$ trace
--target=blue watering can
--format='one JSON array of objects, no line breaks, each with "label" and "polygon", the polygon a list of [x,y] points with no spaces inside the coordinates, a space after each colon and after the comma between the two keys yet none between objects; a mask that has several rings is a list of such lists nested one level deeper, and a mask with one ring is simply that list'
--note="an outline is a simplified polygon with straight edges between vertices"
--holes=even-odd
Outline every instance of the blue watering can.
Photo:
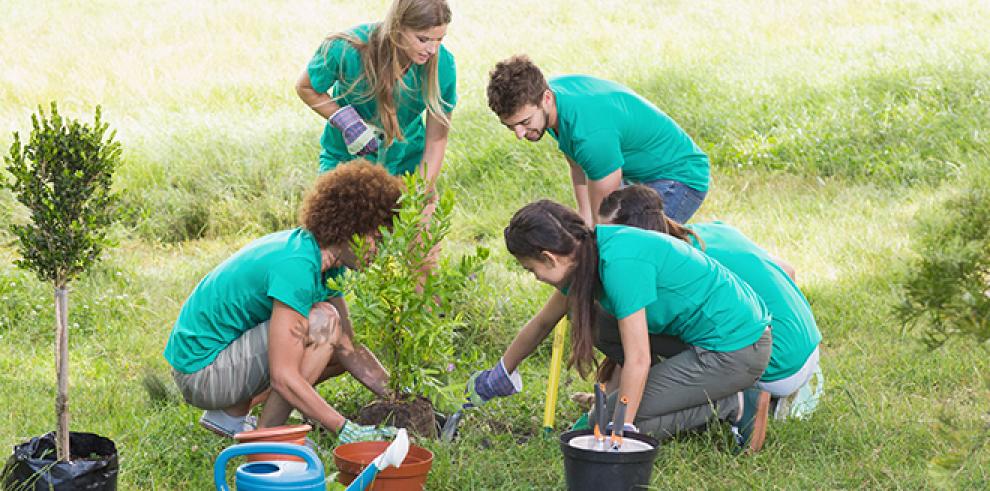
[{"label": "blue watering can", "polygon": [[238,467],[236,471],[235,483],[237,491],[326,491],[326,483],[323,464],[313,450],[302,445],[286,443],[247,443],[228,447],[219,454],[214,465],[214,480],[217,491],[230,491],[226,481],[225,468],[229,459],[239,456],[260,453],[288,454],[303,458],[305,463],[284,461],[258,462],[248,462]]}]

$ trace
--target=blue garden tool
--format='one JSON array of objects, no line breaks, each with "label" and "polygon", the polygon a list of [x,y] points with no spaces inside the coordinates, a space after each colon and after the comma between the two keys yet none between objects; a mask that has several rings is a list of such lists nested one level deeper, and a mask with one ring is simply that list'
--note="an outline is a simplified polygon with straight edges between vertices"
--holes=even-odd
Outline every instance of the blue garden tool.
[{"label": "blue garden tool", "polygon": [[225,471],[227,462],[232,458],[248,454],[267,453],[287,454],[303,458],[305,463],[286,461],[271,461],[249,462],[241,465],[236,469],[235,484],[237,491],[326,491],[326,483],[323,465],[313,450],[305,446],[288,443],[248,443],[230,446],[220,453],[214,464],[214,480],[217,491],[231,491],[227,484]]},{"label": "blue garden tool", "polygon": [[390,445],[379,455],[347,486],[346,491],[363,491],[370,488],[379,471],[383,470],[389,467],[399,467],[405,459],[409,449],[409,442],[406,430],[401,428]]}]

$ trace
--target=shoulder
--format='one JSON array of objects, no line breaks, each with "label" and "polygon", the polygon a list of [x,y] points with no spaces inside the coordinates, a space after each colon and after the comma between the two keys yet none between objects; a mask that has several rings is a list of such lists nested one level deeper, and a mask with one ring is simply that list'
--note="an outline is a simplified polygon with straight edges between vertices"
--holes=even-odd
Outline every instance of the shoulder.
[{"label": "shoulder", "polygon": [[327,52],[336,53],[357,54],[358,52],[355,46],[355,42],[362,43],[367,43],[374,29],[379,25],[376,23],[369,23],[356,26],[330,35],[323,42],[321,48]]},{"label": "shoulder", "polygon": [[618,225],[596,225],[596,235],[601,256],[616,259],[626,256],[633,257],[640,257],[639,251],[644,248],[664,248],[672,243],[666,235],[633,227]]},{"label": "shoulder", "polygon": [[456,64],[454,55],[445,46],[441,44],[438,54],[438,72],[441,77],[448,77],[456,74]]}]

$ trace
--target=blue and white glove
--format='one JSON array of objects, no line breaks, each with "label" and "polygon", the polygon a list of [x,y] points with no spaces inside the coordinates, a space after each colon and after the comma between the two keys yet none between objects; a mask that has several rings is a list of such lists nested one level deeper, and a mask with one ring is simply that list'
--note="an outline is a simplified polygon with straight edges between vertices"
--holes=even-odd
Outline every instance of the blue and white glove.
[{"label": "blue and white glove", "polygon": [[389,440],[395,437],[398,430],[390,426],[377,427],[368,425],[361,425],[346,419],[344,424],[341,428],[338,434],[338,443],[341,444],[366,441],[376,441]]},{"label": "blue and white glove", "polygon": [[505,397],[519,392],[522,388],[522,381],[518,370],[508,373],[504,365],[504,361],[500,359],[499,363],[492,369],[474,372],[469,379],[465,391],[466,402],[462,405],[465,408],[480,407],[494,397]]},{"label": "blue and white glove", "polygon": [[331,115],[328,119],[331,125],[341,131],[348,151],[351,155],[362,156],[376,152],[379,147],[378,137],[373,128],[365,122],[351,104],[342,107]]}]

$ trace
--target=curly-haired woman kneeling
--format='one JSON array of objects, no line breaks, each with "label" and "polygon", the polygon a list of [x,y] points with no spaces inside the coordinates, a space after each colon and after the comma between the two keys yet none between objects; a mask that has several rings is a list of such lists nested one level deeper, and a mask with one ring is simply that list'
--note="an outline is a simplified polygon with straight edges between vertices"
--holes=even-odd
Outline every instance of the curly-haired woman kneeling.
[{"label": "curly-haired woman kneeling", "polygon": [[184,303],[170,335],[164,354],[173,369],[173,376],[187,403],[206,410],[199,421],[204,427],[226,437],[255,426],[247,415],[252,406],[267,397],[259,422],[261,427],[283,425],[293,407],[328,429],[337,431],[342,442],[386,438],[395,429],[378,429],[349,422],[315,391],[314,385],[347,371],[380,397],[386,394],[387,372],[369,350],[353,343],[353,332],[344,298],[327,287],[325,281],[357,263],[348,243],[354,234],[373,238],[380,226],[391,224],[402,183],[381,167],[366,163],[350,163],[321,176],[305,198],[300,211],[301,227],[270,234],[253,241],[216,267],[201,280]]}]

